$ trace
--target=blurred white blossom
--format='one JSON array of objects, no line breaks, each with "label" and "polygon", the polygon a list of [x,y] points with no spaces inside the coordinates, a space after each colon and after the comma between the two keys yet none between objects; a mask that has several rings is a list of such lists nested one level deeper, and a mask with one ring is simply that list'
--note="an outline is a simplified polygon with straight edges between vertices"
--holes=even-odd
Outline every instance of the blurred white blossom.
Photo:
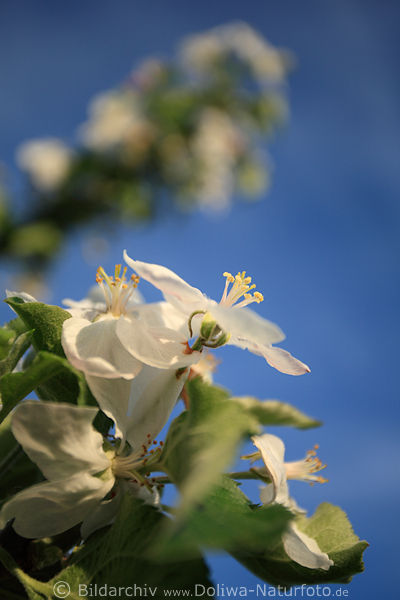
[{"label": "blurred white blossom", "polygon": [[54,138],[42,138],[44,139],[30,140],[25,142],[19,146],[16,157],[18,165],[29,174],[34,185],[41,191],[48,192],[57,188],[67,176],[71,164],[72,152],[61,140]]},{"label": "blurred white blossom", "polygon": [[92,150],[105,151],[112,149],[121,144],[130,142],[136,150],[146,149],[153,137],[153,127],[143,115],[140,105],[140,98],[134,91],[124,92],[109,91],[96,96],[89,106],[89,119],[81,128],[81,136],[86,146]]},{"label": "blurred white blossom", "polygon": [[280,83],[284,81],[287,69],[287,56],[268,43],[265,39],[246,23],[240,22],[217,27],[203,34],[192,35],[185,40],[181,48],[181,55],[184,63],[189,67],[203,73],[210,71],[230,55],[242,61],[251,71],[261,85],[267,82]]},{"label": "blurred white blossom", "polygon": [[229,205],[235,183],[234,170],[235,164],[245,145],[244,135],[235,125],[228,114],[215,108],[208,107],[203,112],[199,120],[197,130],[193,138],[191,147],[196,166],[197,178],[196,196],[201,206],[219,210],[226,209]]}]

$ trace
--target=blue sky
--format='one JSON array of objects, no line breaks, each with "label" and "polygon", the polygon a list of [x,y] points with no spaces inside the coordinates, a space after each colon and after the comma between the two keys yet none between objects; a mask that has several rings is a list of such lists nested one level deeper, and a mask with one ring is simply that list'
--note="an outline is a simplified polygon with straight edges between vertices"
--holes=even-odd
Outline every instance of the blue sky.
[{"label": "blue sky", "polygon": [[[170,55],[181,36],[233,20],[243,19],[260,30],[272,43],[292,49],[298,60],[297,68],[290,79],[291,120],[272,145],[274,172],[271,192],[257,204],[237,203],[227,218],[210,218],[202,214],[167,216],[146,228],[120,230],[103,265],[107,267],[120,260],[123,247],[138,259],[162,262],[213,297],[219,297],[223,287],[222,272],[247,269],[266,298],[258,312],[280,324],[288,337],[282,345],[311,366],[312,374],[297,379],[277,373],[251,354],[232,349],[221,350],[222,362],[216,380],[236,393],[289,401],[325,422],[323,429],[307,432],[283,431],[289,459],[294,459],[318,442],[330,482],[322,486],[292,485],[298,503],[312,511],[320,501],[339,503],[349,514],[356,532],[372,544],[366,553],[366,572],[354,579],[349,588],[351,598],[396,598],[395,580],[397,510],[400,487],[397,460],[399,452],[398,431],[397,356],[399,289],[399,132],[398,24],[400,5],[393,1],[351,0],[255,1],[229,1],[193,3],[171,0],[168,4],[157,0],[138,1],[32,2],[2,2],[0,25],[0,157],[10,169],[14,188],[22,187],[14,163],[15,146],[28,137],[55,135],[70,140],[73,130],[85,117],[87,103],[93,94],[117,84],[140,59],[149,55]],[[81,260],[82,235],[73,237],[49,277],[54,303],[66,296],[81,298],[94,280],[95,266]],[[212,557],[210,561],[216,582],[245,585],[257,580],[227,557]],[[144,295],[153,300],[153,292],[143,286]],[[7,308],[2,308],[1,317],[8,318]]]}]

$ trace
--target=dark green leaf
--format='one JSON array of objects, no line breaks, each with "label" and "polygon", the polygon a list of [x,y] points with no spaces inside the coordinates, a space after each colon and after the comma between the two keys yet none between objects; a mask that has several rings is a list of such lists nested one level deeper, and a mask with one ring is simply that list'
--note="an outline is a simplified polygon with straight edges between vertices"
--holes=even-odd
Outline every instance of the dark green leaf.
[{"label": "dark green leaf", "polygon": [[0,415],[0,423],[16,405],[21,400],[58,372],[65,367],[66,360],[56,355],[45,352],[39,352],[30,365],[25,371],[14,373],[9,373],[3,376],[0,380],[0,392],[3,405]]},{"label": "dark green leaf", "polygon": [[30,460],[16,441],[11,431],[10,422],[10,415],[0,424],[0,506],[13,495],[22,489],[40,481],[43,479],[42,475],[37,466]]},{"label": "dark green leaf", "polygon": [[126,495],[122,503],[117,519],[111,528],[95,533],[82,548],[72,554],[70,566],[58,574],[49,584],[53,584],[61,580],[69,584],[72,593],[78,594],[79,585],[101,586],[105,584],[116,586],[150,586],[155,591],[154,598],[165,598],[164,591],[170,589],[193,591],[196,583],[208,587],[212,585],[208,577],[208,568],[200,556],[187,561],[183,564],[178,562],[158,563],[149,558],[152,546],[158,538],[160,529],[164,526],[166,519],[160,511]]},{"label": "dark green leaf", "polygon": [[83,375],[71,366],[66,359],[48,352],[40,351],[25,370],[17,373],[9,373],[0,378],[0,393],[3,406],[0,412],[0,423],[17,404],[17,403],[33,391],[37,391],[40,398],[48,401],[76,403],[80,405],[95,405],[95,401],[89,390]]}]

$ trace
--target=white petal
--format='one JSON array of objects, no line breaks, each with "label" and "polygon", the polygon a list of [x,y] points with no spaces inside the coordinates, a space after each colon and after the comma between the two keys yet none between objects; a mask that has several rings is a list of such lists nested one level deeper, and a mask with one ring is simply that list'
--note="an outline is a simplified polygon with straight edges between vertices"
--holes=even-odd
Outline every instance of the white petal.
[{"label": "white petal", "polygon": [[292,375],[301,375],[310,372],[310,368],[305,364],[292,356],[289,352],[280,348],[272,347],[261,347],[259,352],[266,360],[269,364],[280,372]]},{"label": "white petal", "polygon": [[189,303],[203,299],[203,295],[200,290],[188,284],[171,270],[163,266],[154,264],[147,263],[131,259],[124,249],[124,259],[129,266],[142,278],[161,290],[162,293],[171,295],[180,301]]},{"label": "white petal", "polygon": [[72,317],[63,322],[62,339],[62,345],[68,359],[72,365],[88,374],[101,377],[112,378],[122,377],[129,379],[135,377],[142,367],[141,362],[131,355],[121,342],[116,333],[117,327],[120,319],[114,318],[105,318],[92,323],[84,319]]},{"label": "white petal", "polygon": [[283,544],[286,552],[291,559],[302,566],[312,569],[319,569],[328,570],[334,564],[327,554],[321,551],[316,541],[300,531],[295,523],[290,523],[288,531],[283,536]]},{"label": "white petal", "polygon": [[17,297],[21,299],[25,302],[28,303],[33,302],[37,302],[36,298],[35,298],[31,295],[27,293],[23,292],[9,291],[11,290],[6,289],[6,297],[9,298],[13,297]]},{"label": "white petal", "polygon": [[99,529],[108,525],[112,524],[118,511],[122,497],[122,493],[117,485],[115,496],[108,500],[101,501],[85,518],[81,526],[81,534],[83,539],[87,539],[90,535]]},{"label": "white petal", "polygon": [[146,487],[136,483],[128,481],[124,481],[123,483],[126,487],[126,488],[132,496],[141,499],[145,504],[159,508],[160,506],[160,495],[156,487],[152,487],[151,490]]},{"label": "white petal", "polygon": [[286,337],[281,329],[275,324],[265,319],[249,308],[234,308],[217,304],[210,301],[208,309],[216,319],[221,329],[231,334],[232,338],[230,343],[235,344],[234,339],[237,338],[243,342],[241,347],[245,347],[246,341],[250,344],[263,345],[268,345],[282,341]]},{"label": "white petal", "polygon": [[14,435],[32,461],[37,464],[46,478],[50,480],[55,480],[64,477],[70,477],[78,471],[87,471],[91,473],[97,473],[109,467],[110,463],[102,448],[103,440],[101,434],[95,431],[92,425],[93,420],[98,412],[96,408],[86,407],[78,407],[70,404],[43,402],[28,400],[17,406],[12,416],[12,430]]},{"label": "white petal", "polygon": [[173,330],[165,328],[151,328],[147,327],[138,320],[133,321],[124,317],[119,317],[117,324],[116,332],[121,343],[126,349],[130,353],[140,361],[150,366],[161,368],[178,368],[187,366],[199,360],[200,356],[200,352],[184,353],[187,347],[185,337],[177,332]]},{"label": "white petal", "polygon": [[5,504],[0,514],[0,524],[4,525],[9,519],[14,519],[13,528],[19,535],[29,538],[39,538],[53,536],[69,529],[83,520],[97,505],[111,489],[114,484],[114,478],[103,481],[86,473],[79,473],[67,479],[41,483],[26,489],[19,493],[11,500]]},{"label": "white petal", "polygon": [[129,424],[126,436],[134,451],[141,449],[142,444],[146,443],[149,439],[154,440],[166,423],[179,397],[188,374],[184,373],[178,378],[174,371],[164,370],[148,367],[144,367],[138,377],[133,380],[131,388],[131,402]]},{"label": "white petal", "polygon": [[180,333],[187,338],[189,337],[188,321],[188,317],[168,302],[163,301],[161,302],[145,304],[133,308],[129,313],[149,327],[166,327]]},{"label": "white petal", "polygon": [[274,488],[274,495],[273,500],[278,503],[285,505],[289,502],[289,495],[286,477],[286,472],[284,464],[284,454],[285,448],[284,444],[280,438],[271,434],[264,434],[260,436],[253,436],[252,440],[255,446],[260,450],[265,466]]},{"label": "white petal", "polygon": [[274,486],[270,484],[266,486],[260,487],[260,500],[262,504],[267,505],[272,503],[275,499],[275,490]]},{"label": "white petal", "polygon": [[128,409],[132,380],[127,380],[122,378],[118,379],[108,379],[91,376],[86,376],[86,380],[93,395],[96,399],[100,407],[106,415],[114,421],[116,429],[116,437],[125,438],[128,418]]}]

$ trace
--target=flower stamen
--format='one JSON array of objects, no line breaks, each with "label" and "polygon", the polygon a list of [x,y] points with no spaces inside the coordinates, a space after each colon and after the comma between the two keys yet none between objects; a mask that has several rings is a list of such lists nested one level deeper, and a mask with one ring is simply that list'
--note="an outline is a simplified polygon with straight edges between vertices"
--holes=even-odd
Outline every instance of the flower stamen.
[{"label": "flower stamen", "polygon": [[114,276],[109,276],[101,266],[97,269],[96,280],[103,292],[107,308],[107,312],[112,314],[113,316],[118,317],[126,313],[127,304],[134,291],[137,287],[140,279],[136,274],[132,275],[128,283],[126,277],[127,267],[124,267],[121,274],[122,265],[118,263],[115,267]]},{"label": "flower stamen", "polygon": [[[229,306],[237,308],[244,307],[254,302],[261,303],[264,299],[263,295],[259,292],[250,293],[256,286],[255,284],[251,284],[252,278],[246,275],[245,271],[241,272],[239,271],[235,277],[230,273],[224,271],[223,275],[226,279],[225,286],[220,302],[221,305]],[[238,302],[241,297],[244,299]],[[232,287],[229,289],[230,284]]]},{"label": "flower stamen", "polygon": [[320,447],[316,444],[313,449],[307,452],[305,458],[299,461],[289,462],[285,463],[287,478],[307,481],[312,484],[315,482],[322,483],[328,482],[328,479],[316,475],[314,474],[326,468],[327,465],[322,463],[322,461],[317,457],[316,450]]}]

